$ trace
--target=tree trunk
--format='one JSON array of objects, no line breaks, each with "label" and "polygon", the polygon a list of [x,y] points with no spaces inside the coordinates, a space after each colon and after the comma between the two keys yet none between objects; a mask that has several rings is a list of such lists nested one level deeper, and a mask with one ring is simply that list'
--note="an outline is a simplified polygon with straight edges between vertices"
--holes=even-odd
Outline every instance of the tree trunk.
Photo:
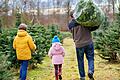
[{"label": "tree trunk", "polygon": [[69,18],[70,10],[71,9],[70,6],[70,0],[67,0],[67,24],[69,22]]},{"label": "tree trunk", "polygon": [[113,10],[113,21],[115,18],[115,2],[116,1],[112,0]]},{"label": "tree trunk", "polygon": [[0,18],[0,33],[2,33],[2,23]]},{"label": "tree trunk", "polygon": [[5,0],[5,9],[4,13],[5,11],[4,21],[5,25],[4,23],[5,27],[9,27],[8,24],[8,1],[10,0]]},{"label": "tree trunk", "polygon": [[53,0],[53,4],[54,8],[53,13],[53,23],[57,22],[55,21],[56,15],[55,7],[56,9],[55,2],[57,0]]},{"label": "tree trunk", "polygon": [[109,54],[112,54],[110,56],[110,60],[111,62],[116,61],[117,61],[117,53],[113,53],[115,52]]},{"label": "tree trunk", "polygon": [[37,17],[39,20],[40,12],[40,7],[39,3],[40,5],[40,0],[38,0],[37,5]]}]

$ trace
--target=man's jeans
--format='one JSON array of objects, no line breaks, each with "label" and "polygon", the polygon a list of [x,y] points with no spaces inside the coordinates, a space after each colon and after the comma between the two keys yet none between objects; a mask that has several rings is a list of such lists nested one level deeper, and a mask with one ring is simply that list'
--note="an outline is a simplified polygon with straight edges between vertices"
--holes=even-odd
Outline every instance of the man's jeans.
[{"label": "man's jeans", "polygon": [[76,48],[77,55],[78,65],[80,77],[85,77],[84,63],[84,52],[86,55],[86,57],[88,61],[88,69],[89,67],[88,72],[89,73],[93,74],[94,72],[94,48],[93,44],[94,43],[90,44],[81,48]]},{"label": "man's jeans", "polygon": [[28,64],[28,60],[21,60],[21,61],[20,74],[20,80],[26,80],[27,70]]}]

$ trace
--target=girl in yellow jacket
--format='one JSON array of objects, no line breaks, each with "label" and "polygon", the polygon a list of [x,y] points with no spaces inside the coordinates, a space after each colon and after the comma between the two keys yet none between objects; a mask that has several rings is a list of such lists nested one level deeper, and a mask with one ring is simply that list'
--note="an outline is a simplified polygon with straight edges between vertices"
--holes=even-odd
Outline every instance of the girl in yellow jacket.
[{"label": "girl in yellow jacket", "polygon": [[36,47],[36,46],[33,41],[31,36],[26,32],[27,25],[23,23],[21,23],[18,28],[19,28],[19,29],[15,38],[13,42],[13,47],[16,51],[17,59],[21,61],[20,74],[20,78],[19,76],[20,80],[26,80],[27,70],[28,64],[28,60],[32,59],[31,58],[31,52],[35,51]]}]

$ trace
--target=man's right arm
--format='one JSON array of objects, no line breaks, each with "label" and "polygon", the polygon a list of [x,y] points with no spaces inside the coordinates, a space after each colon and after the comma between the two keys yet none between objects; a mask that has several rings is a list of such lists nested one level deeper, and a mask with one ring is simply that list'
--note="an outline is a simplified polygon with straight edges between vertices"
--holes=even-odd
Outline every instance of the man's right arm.
[{"label": "man's right arm", "polygon": [[75,19],[73,19],[69,22],[68,26],[69,30],[70,30],[75,27],[79,25]]}]

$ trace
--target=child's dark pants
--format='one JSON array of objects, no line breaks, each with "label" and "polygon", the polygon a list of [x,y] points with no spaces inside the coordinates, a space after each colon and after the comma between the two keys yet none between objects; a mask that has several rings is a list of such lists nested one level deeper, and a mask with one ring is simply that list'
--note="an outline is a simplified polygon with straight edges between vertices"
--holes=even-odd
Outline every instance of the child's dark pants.
[{"label": "child's dark pants", "polygon": [[62,71],[62,64],[54,64],[55,74],[55,80],[58,80],[58,76],[61,75]]}]

